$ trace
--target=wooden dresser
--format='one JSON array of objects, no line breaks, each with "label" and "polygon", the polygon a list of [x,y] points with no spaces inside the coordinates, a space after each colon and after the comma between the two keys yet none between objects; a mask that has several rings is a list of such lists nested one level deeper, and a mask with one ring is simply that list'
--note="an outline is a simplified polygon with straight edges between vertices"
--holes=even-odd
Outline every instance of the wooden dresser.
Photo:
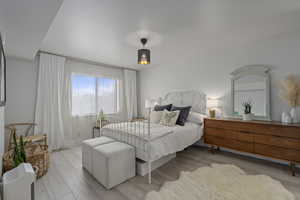
[{"label": "wooden dresser", "polygon": [[295,164],[300,162],[300,124],[285,124],[278,122],[256,121],[244,121],[236,119],[212,119],[206,118],[204,121],[204,143],[211,145],[212,149],[217,147],[223,147],[243,152],[252,153],[282,160],[289,161],[292,172],[295,176]]}]

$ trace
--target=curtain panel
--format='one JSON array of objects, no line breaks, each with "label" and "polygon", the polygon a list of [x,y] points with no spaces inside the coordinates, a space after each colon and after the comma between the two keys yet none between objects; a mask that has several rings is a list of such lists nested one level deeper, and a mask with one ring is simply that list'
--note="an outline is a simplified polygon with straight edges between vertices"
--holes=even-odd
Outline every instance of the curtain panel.
[{"label": "curtain panel", "polygon": [[125,96],[127,112],[127,116],[128,120],[130,120],[135,117],[137,116],[137,96],[136,77],[136,71],[130,70],[124,70],[124,74],[125,90]]},{"label": "curtain panel", "polygon": [[50,150],[54,150],[62,148],[64,145],[64,133],[62,105],[64,85],[64,76],[65,58],[63,57],[41,53],[40,56],[38,78],[37,97],[36,101],[35,122],[38,125],[35,129],[35,134],[43,133],[47,134],[49,146]]}]

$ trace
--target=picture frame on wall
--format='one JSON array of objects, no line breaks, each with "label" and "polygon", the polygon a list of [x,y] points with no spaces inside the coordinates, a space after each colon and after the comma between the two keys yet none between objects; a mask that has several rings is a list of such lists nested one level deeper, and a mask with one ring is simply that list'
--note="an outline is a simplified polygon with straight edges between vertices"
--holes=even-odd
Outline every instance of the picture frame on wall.
[{"label": "picture frame on wall", "polygon": [[6,59],[4,50],[3,41],[0,33],[0,107],[5,106],[6,102]]}]

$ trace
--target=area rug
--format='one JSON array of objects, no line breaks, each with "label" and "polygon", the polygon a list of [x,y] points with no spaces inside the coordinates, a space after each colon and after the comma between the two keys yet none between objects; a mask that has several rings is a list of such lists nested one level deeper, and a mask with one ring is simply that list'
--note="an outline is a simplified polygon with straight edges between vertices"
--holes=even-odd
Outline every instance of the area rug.
[{"label": "area rug", "polygon": [[212,164],[211,167],[203,167],[191,172],[182,172],[179,179],[173,182],[166,182],[158,192],[154,191],[147,193],[146,200],[296,200],[293,194],[283,187],[283,185],[279,182],[266,175],[248,175],[242,170],[236,166],[230,165]]}]

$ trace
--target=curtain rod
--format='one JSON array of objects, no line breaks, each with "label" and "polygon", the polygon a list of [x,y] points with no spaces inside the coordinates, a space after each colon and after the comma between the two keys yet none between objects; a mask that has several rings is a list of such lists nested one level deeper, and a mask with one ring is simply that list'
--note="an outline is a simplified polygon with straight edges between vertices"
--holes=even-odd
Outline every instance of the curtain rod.
[{"label": "curtain rod", "polygon": [[138,71],[137,69],[130,68],[118,66],[106,64],[90,60],[86,59],[79,58],[70,56],[66,56],[62,54],[60,54],[44,51],[40,50],[39,49],[38,54],[42,53],[58,56],[64,57],[71,60],[82,62],[93,65],[97,65],[103,67],[119,69],[125,69],[129,70]]}]

